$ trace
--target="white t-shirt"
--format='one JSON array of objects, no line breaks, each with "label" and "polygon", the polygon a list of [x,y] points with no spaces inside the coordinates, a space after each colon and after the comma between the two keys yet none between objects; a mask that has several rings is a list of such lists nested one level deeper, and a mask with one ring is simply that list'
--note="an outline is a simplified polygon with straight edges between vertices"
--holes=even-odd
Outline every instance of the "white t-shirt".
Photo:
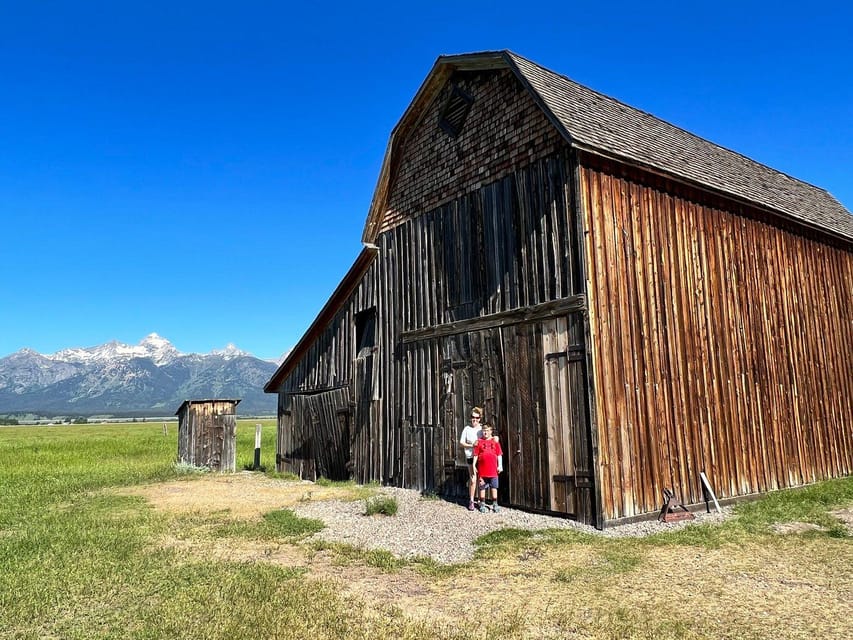
[{"label": "white t-shirt", "polygon": [[473,446],[482,436],[482,431],[480,428],[468,425],[463,430],[460,439],[460,444],[463,446],[466,458],[473,458]]}]

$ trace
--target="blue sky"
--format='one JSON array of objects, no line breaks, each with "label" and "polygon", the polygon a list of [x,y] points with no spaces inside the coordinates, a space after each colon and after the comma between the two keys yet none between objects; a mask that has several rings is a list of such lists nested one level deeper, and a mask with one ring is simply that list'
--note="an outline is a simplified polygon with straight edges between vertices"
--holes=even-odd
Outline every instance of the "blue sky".
[{"label": "blue sky", "polygon": [[45,353],[117,340],[134,344],[153,331],[167,338],[181,351],[204,353],[231,343],[262,358],[276,358],[295,344],[357,256],[362,230],[389,135],[439,55],[506,48],[615,98],[828,191],[853,211],[853,11],[847,2],[815,2],[784,8],[772,2],[660,3],[490,2],[383,3],[187,2],[0,1],[0,213],[3,257],[0,275],[0,357],[26,347]]}]

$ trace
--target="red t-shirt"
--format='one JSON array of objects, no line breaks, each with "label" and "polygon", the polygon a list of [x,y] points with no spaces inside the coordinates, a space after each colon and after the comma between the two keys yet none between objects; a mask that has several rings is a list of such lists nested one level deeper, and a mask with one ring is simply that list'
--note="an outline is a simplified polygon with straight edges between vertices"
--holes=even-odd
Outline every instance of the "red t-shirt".
[{"label": "red t-shirt", "polygon": [[498,471],[497,458],[502,455],[502,450],[499,442],[492,439],[488,440],[480,438],[474,446],[473,454],[477,459],[477,472],[480,477],[498,477]]}]

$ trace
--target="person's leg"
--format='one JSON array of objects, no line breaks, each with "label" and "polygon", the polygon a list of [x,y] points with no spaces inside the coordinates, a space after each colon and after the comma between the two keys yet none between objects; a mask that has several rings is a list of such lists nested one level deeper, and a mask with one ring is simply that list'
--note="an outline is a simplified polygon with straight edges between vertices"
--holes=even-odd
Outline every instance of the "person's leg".
[{"label": "person's leg", "polygon": [[480,511],[485,512],[491,508],[490,489],[491,478],[480,478],[479,489],[480,487]]},{"label": "person's leg", "polygon": [[496,514],[499,510],[498,497],[499,477],[491,478],[490,487],[490,499],[492,509]]},{"label": "person's leg", "polygon": [[474,510],[475,506],[475,495],[477,487],[477,475],[474,469],[473,464],[469,463],[468,467],[469,469],[469,501],[468,510]]}]

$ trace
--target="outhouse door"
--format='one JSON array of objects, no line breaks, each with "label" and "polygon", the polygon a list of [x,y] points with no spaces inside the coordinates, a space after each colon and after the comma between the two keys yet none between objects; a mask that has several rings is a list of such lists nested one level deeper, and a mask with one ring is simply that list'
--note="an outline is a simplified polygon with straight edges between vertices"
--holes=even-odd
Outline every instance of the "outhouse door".
[{"label": "outhouse door", "polygon": [[212,420],[213,424],[212,432],[214,443],[210,467],[224,471],[236,471],[236,413],[220,413],[214,412]]}]

